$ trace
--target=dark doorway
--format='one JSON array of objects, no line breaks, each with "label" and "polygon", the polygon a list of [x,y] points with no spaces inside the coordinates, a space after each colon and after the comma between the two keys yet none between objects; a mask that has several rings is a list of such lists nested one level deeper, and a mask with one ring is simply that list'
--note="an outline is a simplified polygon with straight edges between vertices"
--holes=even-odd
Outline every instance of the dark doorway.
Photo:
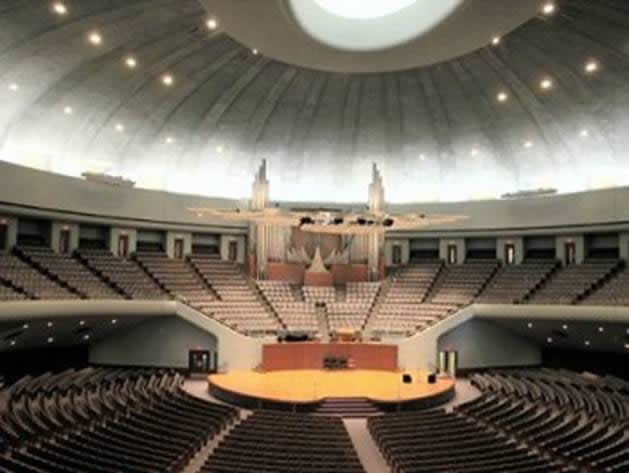
[{"label": "dark doorway", "polygon": [[5,223],[0,223],[0,251],[4,251],[7,250],[7,245],[8,225]]},{"label": "dark doorway", "polygon": [[118,256],[123,258],[127,258],[128,257],[129,249],[129,239],[128,235],[120,235],[118,241]]},{"label": "dark doorway", "polygon": [[66,255],[70,253],[70,239],[71,237],[70,230],[64,229],[60,231],[59,251],[60,253]]},{"label": "dark doorway", "polygon": [[448,264],[457,264],[458,262],[458,253],[457,246],[455,245],[448,245],[447,252],[447,260]]},{"label": "dark doorway", "polygon": [[400,245],[394,245],[392,248],[392,261],[394,265],[400,265],[402,262],[402,249]]},{"label": "dark doorway", "polygon": [[564,249],[565,253],[565,264],[568,265],[572,265],[576,263],[576,246],[574,242],[566,242],[565,245]]},{"label": "dark doorway", "polygon": [[209,350],[189,350],[189,374],[206,374],[216,370],[212,370],[212,361],[211,354]]},{"label": "dark doorway", "polygon": [[182,239],[175,239],[174,244],[174,255],[175,259],[183,259],[184,257],[184,240]]},{"label": "dark doorway", "polygon": [[231,241],[229,242],[228,251],[228,257],[229,261],[236,262],[238,258],[238,245],[237,241]]},{"label": "dark doorway", "polygon": [[511,265],[515,264],[515,257],[516,255],[515,250],[515,246],[512,244],[506,244],[505,247],[505,256],[504,260],[507,265]]}]

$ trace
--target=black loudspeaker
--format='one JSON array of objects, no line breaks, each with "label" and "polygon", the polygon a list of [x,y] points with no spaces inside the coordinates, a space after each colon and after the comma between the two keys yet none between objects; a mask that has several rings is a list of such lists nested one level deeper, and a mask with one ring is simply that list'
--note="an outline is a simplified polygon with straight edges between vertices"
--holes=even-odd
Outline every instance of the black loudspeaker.
[{"label": "black loudspeaker", "polygon": [[404,374],[403,373],[402,378],[403,383],[408,384],[412,383],[412,378],[410,374]]},{"label": "black loudspeaker", "polygon": [[437,383],[436,382],[436,374],[434,373],[429,373],[427,379],[428,383],[431,384]]}]

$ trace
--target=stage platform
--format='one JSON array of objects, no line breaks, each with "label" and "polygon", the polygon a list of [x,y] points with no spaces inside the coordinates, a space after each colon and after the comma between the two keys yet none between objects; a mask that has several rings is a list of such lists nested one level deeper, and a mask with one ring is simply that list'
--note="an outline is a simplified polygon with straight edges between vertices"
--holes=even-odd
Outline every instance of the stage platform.
[{"label": "stage platform", "polygon": [[412,382],[408,384],[402,382],[402,373],[397,371],[357,370],[328,371],[322,370],[285,370],[272,372],[236,371],[225,374],[210,375],[209,380],[209,390],[215,397],[244,407],[255,408],[280,409],[304,412],[313,411],[326,399],[353,398],[365,398],[383,410],[387,411],[428,408],[446,402],[454,396],[454,381],[449,378],[442,378],[432,385],[427,382],[428,373],[423,371],[409,372],[412,377]]}]

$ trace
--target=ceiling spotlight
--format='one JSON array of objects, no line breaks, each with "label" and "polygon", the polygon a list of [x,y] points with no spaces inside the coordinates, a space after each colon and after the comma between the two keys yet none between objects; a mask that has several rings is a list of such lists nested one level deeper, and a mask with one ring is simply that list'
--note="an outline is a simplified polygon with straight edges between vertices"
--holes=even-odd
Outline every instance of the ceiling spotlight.
[{"label": "ceiling spotlight", "polygon": [[584,344],[586,345],[584,346],[590,346],[590,341],[588,340],[586,340]]},{"label": "ceiling spotlight", "polygon": [[589,131],[586,129],[584,129],[579,132],[580,137],[585,138],[589,137]]},{"label": "ceiling spotlight", "polygon": [[604,332],[604,328],[602,327],[598,327],[598,332],[600,333]]},{"label": "ceiling spotlight", "polygon": [[259,53],[258,49],[254,48],[253,50],[252,48],[252,52],[254,55],[258,55]]},{"label": "ceiling spotlight", "polygon": [[533,323],[530,322],[526,325],[528,325],[528,328],[532,328],[533,327]]},{"label": "ceiling spotlight", "polygon": [[529,149],[533,147],[533,142],[531,141],[525,141],[523,145],[525,147],[523,148]]},{"label": "ceiling spotlight", "polygon": [[82,320],[79,322],[80,326],[84,326],[85,325],[85,321],[83,320]]},{"label": "ceiling spotlight", "polygon": [[50,320],[47,324],[48,327],[52,327],[53,326],[53,322],[51,321]]},{"label": "ceiling spotlight", "polygon": [[500,44],[501,40],[502,39],[498,36],[496,36],[492,38],[491,44],[494,46],[498,46]]},{"label": "ceiling spotlight", "polygon": [[497,99],[499,102],[503,102],[507,101],[508,97],[508,94],[505,92],[501,92],[497,95]]},{"label": "ceiling spotlight", "polygon": [[625,343],[624,347],[626,348],[624,349],[629,349],[629,343]]},{"label": "ceiling spotlight", "polygon": [[89,41],[94,45],[101,45],[102,43],[102,36],[97,32],[91,32],[88,37]]},{"label": "ceiling spotlight", "polygon": [[17,83],[10,83],[8,87],[11,91],[15,92],[19,90],[19,87]]},{"label": "ceiling spotlight", "polygon": [[125,63],[127,66],[128,67],[133,69],[134,68],[137,66],[137,60],[132,56],[130,56],[125,59]]},{"label": "ceiling spotlight", "polygon": [[542,90],[546,90],[550,89],[553,85],[553,83],[551,79],[547,78],[545,79],[544,79],[540,82],[540,86]]},{"label": "ceiling spotlight", "polygon": [[592,60],[590,61],[588,61],[585,66],[585,71],[588,73],[592,73],[597,71],[599,67],[598,63],[596,61]]},{"label": "ceiling spotlight", "polygon": [[552,14],[556,11],[556,7],[554,3],[550,2],[549,2],[545,4],[544,5],[542,9],[543,14],[547,15],[551,15]]},{"label": "ceiling spotlight", "polygon": [[10,340],[10,344],[11,346],[15,346],[16,344],[16,340]]},{"label": "ceiling spotlight", "polygon": [[117,324],[117,319],[112,319],[111,322],[113,324]]},{"label": "ceiling spotlight", "polygon": [[83,337],[84,340],[88,340],[90,339],[90,335],[89,334],[85,334]]},{"label": "ceiling spotlight", "polygon": [[211,18],[207,20],[206,24],[209,30],[215,30],[218,26],[218,22],[215,18]]},{"label": "ceiling spotlight", "polygon": [[59,2],[55,2],[52,7],[53,11],[57,14],[59,15],[63,15],[67,14],[67,8],[63,3]]},{"label": "ceiling spotlight", "polygon": [[64,113],[69,115],[73,113],[73,111],[72,107],[68,106],[67,105],[64,109]]},{"label": "ceiling spotlight", "polygon": [[553,341],[554,340],[550,337],[548,337],[547,340],[548,343],[552,343]]},{"label": "ceiling spotlight", "polygon": [[54,342],[54,338],[52,337],[48,337],[47,341],[49,342],[47,343],[52,343]]},{"label": "ceiling spotlight", "polygon": [[29,328],[29,324],[28,323],[24,323],[26,324],[23,324],[23,329],[27,329]]},{"label": "ceiling spotlight", "polygon": [[567,330],[568,329],[568,325],[565,324],[562,326],[563,330]]},{"label": "ceiling spotlight", "polygon": [[174,79],[172,75],[167,74],[162,77],[162,81],[164,85],[169,86],[170,86],[174,83]]},{"label": "ceiling spotlight", "polygon": [[170,137],[170,136],[165,139],[166,144],[173,144],[175,140],[174,139],[174,138]]},{"label": "ceiling spotlight", "polygon": [[123,124],[119,123],[118,122],[115,126],[116,131],[119,132],[124,132],[125,129]]}]

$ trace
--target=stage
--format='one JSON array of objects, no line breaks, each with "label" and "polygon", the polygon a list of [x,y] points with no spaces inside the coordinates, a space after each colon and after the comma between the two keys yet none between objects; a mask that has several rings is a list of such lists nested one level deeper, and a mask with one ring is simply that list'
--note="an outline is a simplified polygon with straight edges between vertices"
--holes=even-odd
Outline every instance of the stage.
[{"label": "stage", "polygon": [[454,381],[449,378],[440,378],[433,385],[427,382],[427,372],[419,371],[407,373],[412,376],[412,382],[408,384],[402,382],[402,373],[395,371],[363,370],[343,370],[337,371],[315,370],[283,370],[270,372],[234,371],[227,374],[210,375],[209,380],[210,392],[218,398],[247,407],[258,408],[279,408],[302,411],[309,411],[326,398],[365,398],[389,410],[396,410],[403,406],[418,408],[432,407],[448,400],[454,395]]}]

